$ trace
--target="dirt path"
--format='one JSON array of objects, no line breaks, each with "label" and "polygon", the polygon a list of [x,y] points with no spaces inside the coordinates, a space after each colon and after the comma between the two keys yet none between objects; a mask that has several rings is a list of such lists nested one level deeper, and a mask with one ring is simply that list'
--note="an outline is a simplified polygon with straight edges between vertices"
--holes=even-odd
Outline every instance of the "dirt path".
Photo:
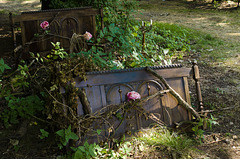
[{"label": "dirt path", "polygon": [[[200,68],[201,81],[201,85],[205,109],[218,110],[222,108],[233,107],[227,111],[218,111],[213,113],[214,117],[218,118],[219,126],[214,127],[214,133],[206,136],[207,140],[203,145],[199,147],[203,152],[203,156],[198,156],[198,158],[219,158],[223,159],[228,158],[237,159],[240,154],[240,120],[239,116],[240,112],[240,47],[239,43],[240,35],[240,16],[239,18],[240,9],[231,9],[236,3],[225,3],[218,7],[222,10],[216,10],[211,5],[204,3],[203,4],[183,1],[179,0],[149,0],[140,2],[142,9],[138,11],[142,13],[135,16],[140,20],[150,20],[178,24],[186,26],[210,34],[223,40],[224,44],[217,47],[211,47],[205,50],[201,50],[194,55],[185,58],[194,58],[198,60]],[[11,38],[9,33],[10,29],[8,23],[8,12],[10,11],[17,15],[21,11],[40,10],[40,0],[31,0],[27,1],[19,0],[0,0],[0,55],[9,55],[13,48],[10,46],[11,42]],[[190,80],[191,87],[190,90],[194,90],[193,85]],[[194,91],[191,95],[194,102]],[[190,67],[188,63],[183,64]]]}]

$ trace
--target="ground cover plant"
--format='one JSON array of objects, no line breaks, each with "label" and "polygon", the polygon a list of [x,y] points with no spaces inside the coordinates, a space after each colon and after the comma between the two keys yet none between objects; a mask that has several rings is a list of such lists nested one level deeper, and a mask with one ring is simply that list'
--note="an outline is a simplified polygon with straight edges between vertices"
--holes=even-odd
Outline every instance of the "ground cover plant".
[{"label": "ground cover plant", "polygon": [[[104,69],[113,69],[135,67],[168,63],[172,60],[183,60],[186,55],[193,56],[198,55],[199,51],[211,49],[217,47],[224,48],[224,43],[208,34],[197,31],[178,25],[154,22],[151,31],[146,33],[146,50],[142,53],[141,22],[132,20],[128,31],[124,32],[123,28],[110,21],[104,32],[100,33],[98,41],[100,44],[104,40],[114,45],[121,44],[117,47],[117,59],[113,50],[109,58],[99,58],[99,54],[104,54],[103,50],[98,50],[94,48],[90,51],[73,53],[70,57],[65,56],[63,59],[56,55],[57,58],[43,59],[37,56],[34,57],[34,62],[29,64],[24,62],[19,65],[17,71],[10,75],[9,68],[2,59],[1,62],[2,79],[1,96],[5,99],[1,108],[4,112],[1,117],[6,126],[10,126],[10,129],[14,127],[15,122],[31,117],[31,125],[40,127],[36,133],[42,138],[41,142],[49,141],[49,137],[58,138],[57,143],[52,144],[54,148],[51,150],[56,150],[57,157],[71,156],[76,158],[93,157],[99,156],[113,158],[130,157],[132,150],[137,147],[133,143],[139,143],[139,152],[150,150],[156,151],[150,155],[165,155],[170,158],[175,157],[195,156],[188,152],[188,148],[191,148],[192,141],[183,135],[172,132],[158,128],[144,133],[146,136],[151,132],[149,138],[145,138],[139,135],[139,139],[135,139],[131,142],[116,141],[117,146],[113,148],[107,144],[102,146],[85,144],[73,150],[71,155],[66,155],[64,150],[68,139],[77,139],[71,129],[73,125],[69,128],[68,122],[63,122],[61,127],[56,128],[57,123],[48,122],[63,117],[57,113],[62,110],[57,108],[58,103],[54,102],[49,94],[50,92],[56,99],[58,95],[54,93],[60,85],[67,82],[61,79],[69,80],[73,75],[81,75],[84,79],[84,70],[74,69],[73,74],[69,73],[76,65],[80,66],[76,59],[85,61],[81,66],[89,69],[85,71]],[[18,139],[14,140],[11,136],[11,143],[12,147],[9,147],[12,155],[20,153],[25,148],[20,145],[25,141]],[[206,100],[206,105],[212,108],[220,107],[217,101],[212,100],[209,104]],[[207,57],[214,55],[218,60],[223,57],[213,51],[206,52]],[[226,94],[220,85],[216,88],[209,90],[221,94]],[[168,146],[166,141],[163,142],[159,141],[159,135],[168,135],[171,137],[161,136],[161,138],[165,138],[171,141]],[[54,70],[61,66],[64,72],[58,72],[59,78],[54,78],[55,73]],[[47,110],[42,108],[42,102],[46,107],[46,103],[51,105],[51,109]],[[57,144],[63,145],[62,153],[59,152]],[[67,104],[74,108],[74,98]],[[150,27],[150,17],[145,21],[147,27]],[[128,48],[129,51],[124,54],[122,45]],[[87,57],[94,56],[94,58],[86,59],[81,59],[83,54]],[[56,85],[50,82],[52,79],[59,80]],[[88,60],[94,65],[87,66]],[[37,106],[30,109],[26,109],[33,105]],[[57,44],[56,52],[61,44]],[[50,155],[46,151],[42,155]],[[161,154],[154,154],[157,150]],[[141,145],[146,145],[150,147],[142,147]],[[127,36],[121,36],[126,32]],[[226,135],[232,137],[231,133]],[[224,151],[219,149],[219,153]],[[123,37],[117,39],[114,37]],[[48,91],[45,90],[42,83]],[[184,147],[183,142],[187,144]],[[185,155],[182,151],[187,152]],[[72,91],[72,95],[76,92]],[[153,61],[148,59],[155,59]],[[206,72],[210,70],[205,69]],[[167,133],[160,133],[163,131]]]}]

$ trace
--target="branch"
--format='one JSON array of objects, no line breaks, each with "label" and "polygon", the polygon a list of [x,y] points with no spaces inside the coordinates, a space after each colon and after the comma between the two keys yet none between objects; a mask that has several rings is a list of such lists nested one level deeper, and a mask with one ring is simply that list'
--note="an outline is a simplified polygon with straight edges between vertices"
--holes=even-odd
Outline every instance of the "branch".
[{"label": "branch", "polygon": [[166,88],[170,90],[170,92],[169,93],[175,97],[178,101],[179,105],[183,106],[185,108],[192,113],[192,115],[199,119],[200,117],[200,116],[187,102],[183,100],[181,96],[173,89],[171,87],[163,77],[156,73],[157,72],[148,67],[146,67],[146,71],[147,71],[156,77],[164,84]]},{"label": "branch", "polygon": [[80,95],[79,96],[80,100],[82,104],[85,115],[90,114],[92,114],[92,110],[86,94],[86,92],[84,88],[83,88],[78,91]]},{"label": "branch", "polygon": [[[121,103],[117,105],[115,104],[110,104],[105,106],[99,110],[95,112],[94,112],[93,116],[98,115],[100,115],[106,112],[103,110],[109,110],[109,108],[112,108],[112,111],[115,112],[116,112],[120,109],[124,107],[127,103],[125,102],[123,103]],[[152,95],[141,99],[139,101],[142,103],[144,103],[159,95],[164,94],[170,91],[171,90],[161,90]]]}]

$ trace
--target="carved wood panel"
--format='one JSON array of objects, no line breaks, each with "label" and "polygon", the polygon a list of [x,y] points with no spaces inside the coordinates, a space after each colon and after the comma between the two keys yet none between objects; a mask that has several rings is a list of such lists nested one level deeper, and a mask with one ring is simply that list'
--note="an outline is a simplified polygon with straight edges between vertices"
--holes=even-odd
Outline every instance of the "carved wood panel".
[{"label": "carved wood panel", "polygon": [[[78,77],[75,80],[77,88],[85,88],[87,96],[93,112],[95,112],[103,108],[108,105],[114,104],[115,105],[122,103],[127,102],[126,93],[134,90],[140,94],[142,98],[152,95],[161,90],[165,89],[163,85],[154,77],[142,69],[130,69],[126,70],[107,71],[87,73],[87,82],[79,81]],[[167,125],[171,125],[175,122],[179,122],[185,120],[189,120],[188,112],[178,104],[178,102],[171,94],[167,93],[156,97],[143,104],[142,108],[136,109],[131,109],[124,114],[124,113],[121,109],[108,120],[109,124],[106,122],[102,127],[98,124],[92,125],[92,127],[104,129],[106,131],[101,135],[108,136],[114,134],[115,137],[120,136],[123,134],[131,134],[137,130],[148,127],[152,124],[156,122],[157,119],[163,122]],[[188,85],[186,78],[189,76],[191,69],[185,68],[176,65],[172,68],[158,67],[153,67],[157,73],[164,77],[172,88],[185,100],[190,104]],[[78,110],[78,115],[84,115],[81,103],[79,103]],[[112,128],[110,127],[113,126],[112,131],[107,131]],[[140,111],[144,108],[144,112]]]},{"label": "carved wood panel", "polygon": [[[30,42],[29,51],[34,52],[40,52],[49,51],[53,48],[50,42],[61,42],[61,46],[67,50],[70,46],[69,38],[71,38],[74,33],[79,34],[83,34],[87,31],[91,33],[95,39],[96,37],[96,25],[95,16],[101,13],[102,10],[90,8],[91,7],[85,7],[87,8],[82,8],[60,9],[46,10],[42,11],[24,12],[18,16],[11,16],[11,22],[13,27],[16,23],[20,22],[21,26],[22,44],[24,45]],[[43,32],[40,27],[40,23],[44,21],[48,21],[50,25],[49,30],[51,34],[45,35],[42,34]],[[34,36],[38,34],[41,36]],[[53,36],[57,34],[59,36]],[[14,30],[13,33],[14,35]]]}]

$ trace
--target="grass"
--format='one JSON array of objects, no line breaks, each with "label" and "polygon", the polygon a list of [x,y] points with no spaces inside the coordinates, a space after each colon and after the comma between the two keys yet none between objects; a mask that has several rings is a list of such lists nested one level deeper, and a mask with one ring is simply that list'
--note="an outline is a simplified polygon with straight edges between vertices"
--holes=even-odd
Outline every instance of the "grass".
[{"label": "grass", "polygon": [[[197,30],[192,29],[187,27],[176,24],[162,23],[157,22],[152,25],[154,25],[152,31],[158,35],[158,36],[154,37],[151,39],[160,45],[160,47],[167,48],[171,50],[180,51],[181,51],[186,54],[190,52],[209,52],[205,50],[210,50],[214,51],[216,47],[222,46],[224,43],[221,39],[213,37],[212,35],[204,33],[204,32]],[[214,54],[218,56],[220,55],[218,54]]]},{"label": "grass", "polygon": [[154,157],[150,155],[156,154],[156,156],[160,155],[161,156],[170,156],[173,158],[188,158],[191,154],[192,153],[197,153],[197,151],[194,147],[196,142],[192,139],[185,135],[176,133],[177,132],[172,132],[169,130],[165,128],[159,127],[153,127],[155,128],[144,129],[140,131],[136,137],[133,137],[131,142],[135,143],[134,146],[138,146],[134,148],[137,153],[141,154],[142,153],[146,155],[144,156],[150,157]]},{"label": "grass", "polygon": [[[205,8],[201,8],[201,5],[194,7],[191,6],[192,2],[190,3],[185,3],[185,1],[160,1],[154,0],[150,2],[146,1],[141,1],[140,6],[142,10],[147,13],[164,13],[169,13],[170,16],[155,17],[151,17],[153,20],[158,18],[158,21],[161,21],[174,24],[178,24],[180,26],[184,26],[192,31],[191,32],[196,35],[198,39],[195,44],[191,46],[193,52],[199,52],[201,56],[200,56],[198,60],[207,62],[216,65],[226,66],[231,67],[231,69],[235,70],[239,72],[240,68],[239,64],[239,57],[240,47],[238,43],[239,34],[239,27],[240,19],[238,15],[239,10],[235,9],[224,10],[217,10],[212,7],[207,8],[207,5],[204,5]],[[181,16],[186,17],[182,20]]]}]

